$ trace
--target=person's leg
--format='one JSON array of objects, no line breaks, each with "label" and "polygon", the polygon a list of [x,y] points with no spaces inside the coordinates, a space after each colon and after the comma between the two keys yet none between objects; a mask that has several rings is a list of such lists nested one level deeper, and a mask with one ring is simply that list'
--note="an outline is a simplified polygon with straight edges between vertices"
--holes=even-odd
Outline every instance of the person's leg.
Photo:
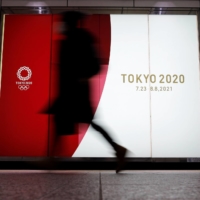
[{"label": "person's leg", "polygon": [[123,167],[125,162],[125,156],[127,152],[127,149],[122,146],[121,146],[114,142],[112,138],[109,135],[104,129],[93,122],[91,124],[94,129],[103,135],[103,136],[109,143],[113,148],[115,150],[118,161],[118,165],[116,171],[117,174]]},{"label": "person's leg", "polygon": [[101,127],[93,122],[91,122],[92,127],[97,131],[100,133],[101,133],[108,143],[112,146],[115,151],[116,151],[116,144],[107,132]]}]

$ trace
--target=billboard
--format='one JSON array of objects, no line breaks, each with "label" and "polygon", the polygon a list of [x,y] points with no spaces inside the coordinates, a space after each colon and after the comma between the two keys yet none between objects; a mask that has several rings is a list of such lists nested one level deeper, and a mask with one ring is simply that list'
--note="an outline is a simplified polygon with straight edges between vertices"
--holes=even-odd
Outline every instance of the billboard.
[{"label": "billboard", "polygon": [[[96,47],[100,50],[103,61],[101,73],[91,79],[92,99],[94,110],[94,121],[108,130],[116,140],[130,150],[129,157],[200,157],[200,100],[199,49],[197,21],[197,16],[171,15],[91,15],[82,26],[88,29],[95,35],[99,42]],[[54,31],[58,15],[6,15],[5,19],[0,106],[0,154],[10,156],[44,156],[51,154],[54,129],[52,115],[41,115],[40,110],[48,101],[50,106],[56,96],[57,87],[56,82],[58,61],[56,56],[57,42],[63,38]],[[80,124],[77,135],[67,136],[62,137],[56,151],[56,156],[83,157],[114,157],[113,153],[111,148],[90,125]],[[28,80],[19,79],[24,77]]]}]

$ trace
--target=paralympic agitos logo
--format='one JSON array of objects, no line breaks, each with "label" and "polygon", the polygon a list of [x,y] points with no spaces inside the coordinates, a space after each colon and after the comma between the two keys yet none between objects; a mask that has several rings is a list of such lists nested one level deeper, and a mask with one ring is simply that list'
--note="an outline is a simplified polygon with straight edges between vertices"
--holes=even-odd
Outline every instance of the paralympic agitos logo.
[{"label": "paralympic agitos logo", "polygon": [[22,66],[24,67],[20,67],[17,72],[17,74],[16,72],[17,78],[21,81],[17,81],[16,84],[18,85],[18,89],[22,91],[25,91],[29,89],[30,87],[31,84],[32,86],[32,81],[30,81],[32,74],[32,72],[30,68],[26,66]]}]

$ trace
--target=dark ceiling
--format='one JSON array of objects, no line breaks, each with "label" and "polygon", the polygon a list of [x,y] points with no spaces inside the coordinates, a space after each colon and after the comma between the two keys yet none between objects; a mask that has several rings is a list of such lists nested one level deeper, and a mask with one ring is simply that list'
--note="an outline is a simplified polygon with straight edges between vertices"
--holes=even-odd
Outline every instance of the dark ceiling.
[{"label": "dark ceiling", "polygon": [[130,8],[120,7],[122,8],[116,7],[100,7],[102,8],[94,7],[45,7],[2,7],[2,13],[5,14],[55,14],[60,13],[67,10],[77,10],[88,13],[89,14],[170,14],[189,15],[193,15],[197,14],[198,11],[199,13],[199,8],[149,8]]}]

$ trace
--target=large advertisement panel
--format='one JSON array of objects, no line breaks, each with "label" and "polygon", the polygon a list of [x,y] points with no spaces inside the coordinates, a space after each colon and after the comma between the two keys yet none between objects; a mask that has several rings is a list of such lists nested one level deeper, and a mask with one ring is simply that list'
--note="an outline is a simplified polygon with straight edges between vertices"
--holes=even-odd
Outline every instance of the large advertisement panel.
[{"label": "large advertisement panel", "polygon": [[[111,15],[111,50],[109,66],[106,82],[101,100],[96,115],[96,120],[104,124],[108,124],[110,128],[117,137],[132,153],[130,156],[139,157],[200,157],[200,106],[199,73],[199,60],[198,41],[197,20],[196,16],[168,16],[144,15],[140,16],[122,15]],[[85,137],[73,156],[97,156],[104,157],[108,155],[112,156],[110,149],[95,137],[92,129],[89,129]]]},{"label": "large advertisement panel", "polygon": [[2,53],[2,66],[0,100],[0,156],[47,156],[48,138],[48,116],[40,115],[39,112],[40,106],[48,101],[49,97],[50,52],[51,40],[51,16],[44,16],[42,17],[34,15],[27,16],[19,15],[6,15],[4,19],[4,37]]},{"label": "large advertisement panel", "polygon": [[[86,28],[94,34],[98,41],[97,47],[101,53],[102,60],[104,60],[101,73],[91,79],[92,99],[94,111],[94,121],[108,130],[113,136],[115,140],[130,150],[129,157],[200,157],[200,87],[199,60],[199,47],[197,21],[197,16],[159,15],[93,15],[88,17],[85,24],[78,24],[82,27]],[[58,48],[57,43],[63,37],[55,32],[55,24],[58,16],[51,15],[31,16],[9,16],[5,17],[4,49],[3,54],[0,106],[0,156],[46,156],[51,154],[54,133],[53,116],[41,114],[40,109],[47,103],[51,104],[56,96],[57,68],[58,62],[56,54]],[[90,125],[79,124],[78,135],[62,136],[56,150],[55,156],[84,157],[114,157],[112,149]],[[13,37],[12,22],[16,20],[15,37]],[[30,77],[28,81],[19,79],[25,77]],[[29,35],[25,34],[23,30],[29,30]],[[31,24],[30,17],[35,19]]]}]

